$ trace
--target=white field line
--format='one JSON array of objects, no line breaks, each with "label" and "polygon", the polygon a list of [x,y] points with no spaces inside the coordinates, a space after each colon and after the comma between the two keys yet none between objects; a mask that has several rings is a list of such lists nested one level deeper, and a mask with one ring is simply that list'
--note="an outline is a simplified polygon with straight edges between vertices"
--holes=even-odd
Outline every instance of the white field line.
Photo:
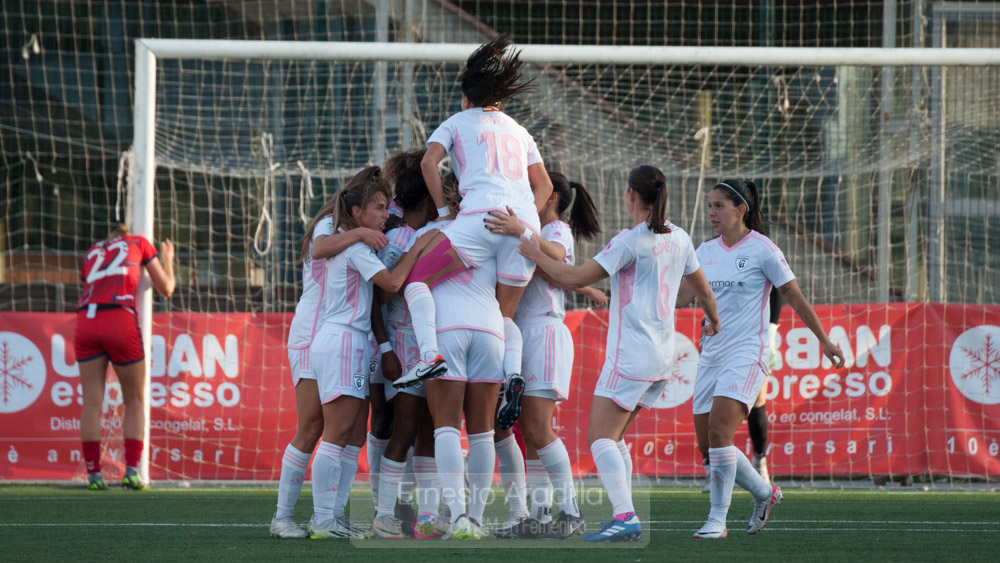
[{"label": "white field line", "polygon": [[[893,526],[897,525],[918,526],[951,526],[996,527],[992,529],[946,528],[910,528],[903,531],[925,531],[936,532],[945,531],[962,532],[975,531],[1000,532],[1000,521],[909,521],[887,520],[782,520],[778,522],[772,522],[767,530],[861,531],[872,530],[871,525]],[[10,522],[6,523],[0,522],[0,527],[152,527],[235,528],[266,528],[270,523],[189,523],[167,522],[40,522],[33,523]],[[690,524],[696,526],[704,522],[701,520],[652,520],[643,523],[651,525],[657,524],[680,525]],[[865,526],[861,528],[833,527],[787,527],[788,524],[843,524]],[[682,528],[671,527],[651,526],[651,530],[664,531],[682,531],[690,528],[686,526]]]}]

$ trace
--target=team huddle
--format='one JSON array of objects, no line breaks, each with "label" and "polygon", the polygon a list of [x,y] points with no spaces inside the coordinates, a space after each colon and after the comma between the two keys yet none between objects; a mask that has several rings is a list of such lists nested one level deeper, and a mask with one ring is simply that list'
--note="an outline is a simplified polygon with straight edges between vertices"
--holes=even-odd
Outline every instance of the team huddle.
[{"label": "team huddle", "polygon": [[[755,402],[768,372],[768,299],[773,285],[819,339],[827,356],[840,368],[844,356],[825,334],[814,311],[802,295],[782,252],[763,234],[759,195],[754,183],[728,180],[716,184],[709,195],[709,219],[718,236],[695,249],[689,235],[666,218],[667,178],[654,166],[642,165],[630,170],[622,197],[633,226],[614,237],[594,258],[576,267],[573,239],[593,239],[600,231],[598,213],[584,185],[546,169],[534,139],[499,106],[531,86],[521,80],[519,53],[508,51],[510,36],[502,35],[474,51],[461,75],[462,110],[439,125],[423,148],[401,152],[356,174],[311,220],[302,243],[303,283],[287,343],[298,414],[296,433],[284,451],[272,537],[477,540],[487,537],[568,539],[581,534],[590,542],[636,541],[643,533],[631,496],[632,459],[623,437],[630,424],[661,395],[674,366],[674,306],[696,302],[705,311],[693,405],[698,444],[708,463],[711,510],[696,538],[723,538],[734,483],[750,491],[755,501],[746,532],[758,533],[782,496],[732,443],[734,432]],[[573,339],[564,323],[566,291],[579,291],[594,305],[610,308],[605,362],[593,395],[587,438],[595,466],[611,506],[611,519],[590,531],[578,505],[569,453],[552,425],[555,406],[572,394]],[[366,445],[375,512],[371,528],[356,526],[345,513],[362,449]],[[120,373],[137,355],[117,358],[99,344],[86,344],[78,329],[77,353],[83,374],[104,369],[109,358]],[[507,522],[487,530],[483,517],[497,464],[509,511]],[[293,520],[293,513],[312,457],[313,514],[305,531]],[[125,305],[88,301],[81,306],[81,323],[102,315],[136,313]],[[131,479],[143,445],[126,408],[126,431]],[[98,463],[88,460],[91,488],[104,488]],[[143,247],[139,260],[157,270],[155,249]],[[610,300],[591,285],[610,277]],[[110,239],[94,246],[100,256],[120,240]],[[463,419],[469,447],[466,460],[460,443]],[[449,156],[451,173],[442,175],[439,165]]]}]

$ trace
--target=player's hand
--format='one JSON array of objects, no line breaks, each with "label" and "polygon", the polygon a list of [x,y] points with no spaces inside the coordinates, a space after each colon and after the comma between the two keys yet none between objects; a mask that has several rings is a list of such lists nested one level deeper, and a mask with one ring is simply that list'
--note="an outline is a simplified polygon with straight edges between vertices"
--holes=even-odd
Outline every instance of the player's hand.
[{"label": "player's hand", "polygon": [[721,329],[721,323],[719,319],[711,320],[706,317],[703,321],[702,328],[702,336],[713,336],[719,333]]},{"label": "player's hand", "polygon": [[383,248],[388,244],[388,240],[385,234],[377,230],[364,227],[358,227],[357,229],[360,241],[377,251],[381,250]]},{"label": "player's hand", "polygon": [[389,381],[394,381],[402,376],[402,368],[399,360],[394,351],[390,350],[381,355],[381,364],[383,377]]},{"label": "player's hand", "polygon": [[431,229],[418,237],[408,252],[420,252],[429,245],[434,238],[438,235],[439,231],[436,229]]},{"label": "player's hand", "polygon": [[832,363],[834,367],[838,369],[843,367],[845,363],[844,355],[842,351],[838,346],[834,345],[831,341],[828,340],[822,344],[824,354]]},{"label": "player's hand", "polygon": [[161,260],[164,264],[172,263],[175,255],[175,248],[171,240],[167,238],[160,243],[159,252]]},{"label": "player's hand", "polygon": [[592,306],[598,308],[603,308],[607,306],[609,301],[606,293],[602,290],[592,287],[587,287],[582,290],[585,297],[590,301]]},{"label": "player's hand", "polygon": [[493,233],[515,237],[519,237],[525,232],[526,227],[521,224],[513,210],[507,206],[507,214],[499,211],[489,211],[489,217],[483,218],[486,224],[486,228]]},{"label": "player's hand", "polygon": [[540,258],[544,257],[539,245],[538,241],[533,238],[528,239],[521,236],[518,248],[519,254],[533,261],[537,264]]}]

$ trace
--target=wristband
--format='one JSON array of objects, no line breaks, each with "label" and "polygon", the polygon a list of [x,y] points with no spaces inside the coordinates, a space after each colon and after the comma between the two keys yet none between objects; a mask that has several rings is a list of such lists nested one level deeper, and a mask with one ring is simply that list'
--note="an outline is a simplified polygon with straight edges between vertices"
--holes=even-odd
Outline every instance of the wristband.
[{"label": "wristband", "polygon": [[439,217],[445,217],[451,214],[451,210],[448,206],[445,206],[437,208],[437,212]]},{"label": "wristband", "polygon": [[380,354],[385,354],[385,353],[393,351],[393,347],[391,342],[387,341],[379,344],[379,350]]},{"label": "wristband", "polygon": [[525,228],[524,232],[521,234],[521,238],[523,238],[526,240],[530,240],[532,236],[532,232],[529,228]]}]

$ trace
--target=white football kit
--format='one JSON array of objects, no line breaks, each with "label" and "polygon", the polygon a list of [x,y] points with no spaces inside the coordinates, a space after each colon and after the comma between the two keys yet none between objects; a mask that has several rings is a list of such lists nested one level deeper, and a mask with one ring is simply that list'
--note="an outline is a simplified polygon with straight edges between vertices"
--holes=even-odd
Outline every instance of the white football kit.
[{"label": "white football kit", "polygon": [[[525,394],[560,401],[568,399],[574,354],[572,335],[564,324],[566,292],[561,287],[551,284],[538,276],[534,276],[526,288],[519,303],[513,320],[521,331],[523,342],[532,344],[522,348],[522,376],[525,380]],[[567,251],[562,263],[574,264],[574,244],[570,227],[566,222],[556,220],[547,224],[541,230],[541,236],[546,240],[562,245]]]},{"label": "white football kit", "polygon": [[770,358],[769,333],[769,299],[771,286],[781,287],[795,278],[781,250],[767,237],[755,231],[750,231],[743,239],[731,247],[727,247],[720,236],[698,246],[697,255],[715,295],[722,328],[719,334],[702,338],[693,402],[693,412],[698,415],[710,412],[714,396],[725,396],[752,406],[766,377]]},{"label": "white football kit", "polygon": [[594,258],[611,277],[611,299],[605,363],[594,394],[612,399],[624,409],[632,412],[638,405],[649,409],[660,394],[671,374],[674,360],[674,313],[676,293],[683,276],[696,272],[700,267],[690,237],[680,228],[668,222],[670,233],[654,234],[645,222],[619,234]]},{"label": "white football kit", "polygon": [[297,385],[301,378],[316,380],[316,375],[311,361],[310,348],[319,325],[326,285],[327,263],[326,259],[316,260],[312,259],[311,254],[313,242],[319,237],[332,235],[334,226],[332,214],[322,218],[316,223],[306,256],[303,262],[302,293],[299,299],[290,325],[287,346],[293,385]]},{"label": "white football kit", "polygon": [[312,347],[313,356],[322,359],[316,370],[321,402],[325,404],[342,395],[347,395],[363,399],[367,396],[369,383],[369,360],[373,352],[370,343],[371,324],[370,319],[373,290],[372,277],[385,268],[372,248],[358,241],[339,254],[327,260],[327,280],[322,310],[322,323],[317,332]]},{"label": "white football kit", "polygon": [[[495,260],[491,259],[474,268],[470,268],[438,284],[430,290],[437,305],[436,311],[436,325],[440,351],[448,365],[448,371],[437,379],[476,382],[502,382],[504,378],[502,366],[504,350],[503,321],[496,298],[497,273]],[[442,222],[435,222],[432,226],[439,226]]]},{"label": "white football kit", "polygon": [[453,115],[439,126],[427,141],[427,145],[438,142],[449,153],[462,198],[459,216],[443,231],[466,266],[478,266],[487,260],[496,258],[498,280],[506,285],[525,286],[533,274],[534,264],[517,254],[518,239],[491,232],[484,228],[483,220],[491,210],[505,212],[509,206],[522,223],[536,234],[540,232],[540,225],[528,176],[528,167],[543,162],[537,147],[530,133],[503,112],[490,108],[473,108]]}]

